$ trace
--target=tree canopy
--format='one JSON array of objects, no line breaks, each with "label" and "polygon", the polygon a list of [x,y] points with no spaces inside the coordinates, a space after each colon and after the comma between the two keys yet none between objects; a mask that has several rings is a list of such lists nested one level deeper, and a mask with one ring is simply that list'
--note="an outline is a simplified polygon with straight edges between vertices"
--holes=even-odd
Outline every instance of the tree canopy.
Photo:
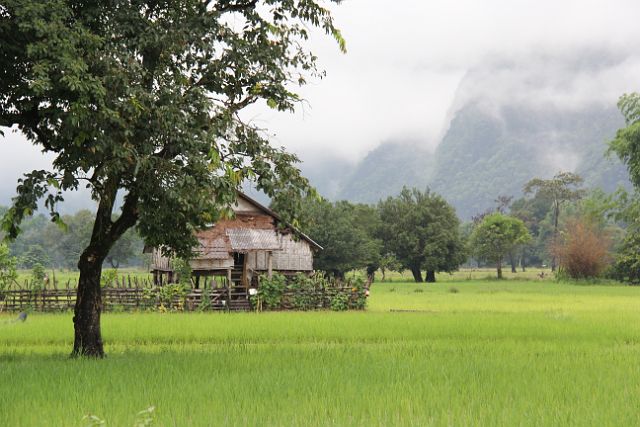
[{"label": "tree canopy", "polygon": [[380,255],[381,242],[375,239],[368,228],[372,225],[362,221],[362,216],[366,215],[370,218],[377,216],[376,209],[363,205],[354,205],[345,201],[333,203],[323,200],[315,200],[307,199],[304,204],[303,215],[306,221],[305,232],[324,248],[314,256],[314,268],[325,271],[341,279],[346,272],[356,269],[366,268],[371,265],[377,266]]},{"label": "tree canopy", "polygon": [[[259,127],[242,121],[238,112],[249,105],[260,101],[277,110],[292,110],[300,98],[290,89],[321,73],[315,68],[316,57],[303,47],[312,27],[319,27],[336,39],[343,51],[345,45],[328,9],[316,0],[223,0],[217,1],[181,0],[119,2],[103,1],[39,0],[33,1],[7,0],[0,7],[0,126],[22,131],[31,142],[54,156],[52,169],[29,171],[18,185],[16,198],[3,220],[3,227],[11,238],[19,234],[21,221],[37,209],[39,199],[43,198],[53,221],[61,221],[56,206],[63,199],[61,191],[87,186],[98,205],[90,241],[79,258],[80,279],[74,321],[76,333],[73,354],[103,356],[100,328],[100,276],[102,264],[113,245],[127,230],[136,225],[145,242],[181,256],[189,256],[196,242],[192,231],[230,213],[229,207],[244,179],[254,180],[258,189],[286,203],[289,195],[310,192],[309,184],[296,167],[297,156],[272,146]],[[114,218],[117,195],[124,197],[119,214]]]},{"label": "tree canopy", "polygon": [[[559,229],[559,221],[562,205],[568,202],[578,200],[585,194],[585,190],[580,187],[583,182],[583,178],[575,173],[567,172],[558,172],[552,179],[546,179],[535,178],[529,181],[524,187],[525,194],[534,193],[537,198],[546,199],[551,203],[553,215],[553,232],[551,244],[554,245],[557,241]],[[551,265],[552,271],[555,271],[556,265],[556,257],[552,253]]]},{"label": "tree canopy", "polygon": [[383,241],[385,252],[394,254],[404,267],[412,271],[414,278],[417,282],[422,282],[422,269],[427,269],[427,281],[435,281],[435,272],[450,272],[456,269],[465,259],[464,245],[460,235],[460,224],[453,208],[440,196],[428,190],[424,192],[414,189],[404,188],[397,197],[390,197],[379,204],[381,222],[380,235]]},{"label": "tree canopy", "polygon": [[624,94],[619,100],[618,106],[625,119],[626,126],[618,130],[615,138],[609,144],[609,152],[615,153],[627,166],[630,176],[632,182],[636,188],[640,188],[640,93]]},{"label": "tree canopy", "polygon": [[470,238],[470,244],[475,255],[482,259],[485,259],[496,264],[498,278],[502,278],[502,266],[504,258],[517,246],[528,242],[531,237],[524,223],[519,219],[499,213],[495,213],[487,216],[474,228]]}]

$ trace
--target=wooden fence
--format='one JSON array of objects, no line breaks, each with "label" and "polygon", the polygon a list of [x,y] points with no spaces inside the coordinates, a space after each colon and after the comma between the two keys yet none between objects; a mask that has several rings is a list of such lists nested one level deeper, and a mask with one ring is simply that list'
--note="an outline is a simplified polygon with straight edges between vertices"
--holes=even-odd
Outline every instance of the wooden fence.
[{"label": "wooden fence", "polygon": [[[169,310],[194,311],[198,310],[209,311],[247,311],[257,307],[267,309],[260,304],[252,304],[245,288],[239,287],[223,287],[204,289],[192,289],[183,290],[166,285],[162,287],[102,287],[102,303],[104,311]],[[71,286],[60,289],[13,289],[0,291],[0,312],[6,311],[15,312],[29,310],[46,312],[67,311],[73,310],[76,302],[76,288]],[[289,288],[282,294],[280,306],[274,309],[287,310],[307,310],[332,308],[333,298],[339,294],[347,295],[349,308],[359,308],[356,301],[360,296],[350,288],[333,287],[331,288],[301,291]],[[171,290],[178,290],[174,294]]]},{"label": "wooden fence", "polygon": [[[102,288],[102,303],[104,311],[127,311],[152,309],[183,310],[192,311],[200,309],[205,310],[228,310],[232,311],[245,310],[250,310],[251,306],[244,289],[234,289],[222,288],[202,290],[193,289],[184,294],[176,295],[164,295],[161,288]],[[67,289],[24,290],[16,290],[0,291],[0,311],[21,311],[30,310],[48,312],[73,310],[76,302],[76,289],[69,288]]]}]

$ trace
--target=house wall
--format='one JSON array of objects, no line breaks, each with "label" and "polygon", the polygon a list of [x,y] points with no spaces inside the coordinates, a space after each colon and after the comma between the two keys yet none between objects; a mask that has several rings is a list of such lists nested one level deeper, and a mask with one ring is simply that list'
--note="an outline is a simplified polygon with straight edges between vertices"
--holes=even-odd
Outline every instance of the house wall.
[{"label": "house wall", "polygon": [[[313,271],[313,252],[308,242],[303,240],[295,241],[290,234],[285,235],[280,235],[282,247],[282,251],[272,251],[272,267],[273,271]],[[268,251],[257,251],[247,254],[247,267],[253,270],[264,271],[268,270]]]},{"label": "house wall", "polygon": [[232,257],[225,259],[194,259],[189,262],[192,270],[212,270],[232,268],[234,265],[234,261]]},{"label": "house wall", "polygon": [[[198,240],[206,246],[217,239],[223,239],[230,249],[229,239],[226,233],[227,229],[234,228],[268,229],[275,230],[276,225],[273,217],[266,214],[255,206],[240,197],[234,207],[236,214],[235,218],[220,221],[210,228],[197,233]],[[272,271],[313,271],[313,251],[310,244],[304,240],[294,240],[291,234],[283,234],[279,232],[282,250],[272,252]],[[191,260],[190,264],[193,270],[211,270],[232,268],[234,263],[232,254],[225,259],[218,254]],[[252,270],[264,272],[268,270],[268,251],[252,251],[247,254],[247,267]],[[171,271],[171,264],[169,259],[162,256],[158,249],[154,249],[152,255],[152,270]]]},{"label": "house wall", "polygon": [[151,270],[167,271],[171,271],[172,269],[171,263],[169,258],[163,256],[161,252],[158,248],[153,248],[152,254],[151,265]]}]

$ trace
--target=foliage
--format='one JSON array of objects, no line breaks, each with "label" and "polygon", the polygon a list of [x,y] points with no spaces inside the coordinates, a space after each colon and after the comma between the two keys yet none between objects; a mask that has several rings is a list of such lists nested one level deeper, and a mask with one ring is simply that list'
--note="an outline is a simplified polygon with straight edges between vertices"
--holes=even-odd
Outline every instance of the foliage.
[{"label": "foliage", "polygon": [[344,289],[350,290],[349,301],[349,308],[353,309],[362,310],[366,308],[367,300],[367,290],[364,279],[360,277],[350,278],[344,283]]},{"label": "foliage", "polygon": [[101,279],[101,287],[112,287],[116,282],[117,284],[118,276],[118,270],[116,269],[106,269],[102,271]]},{"label": "foliage", "polygon": [[286,288],[286,277],[279,273],[274,273],[271,278],[264,275],[260,277],[258,293],[258,297],[261,304],[265,309],[279,309],[281,305],[284,292]]},{"label": "foliage", "polygon": [[480,224],[477,225],[473,231],[470,240],[470,244],[475,255],[481,259],[485,259],[496,264],[498,278],[502,278],[502,264],[505,257],[519,245],[527,243],[531,238],[530,234],[522,221],[516,218],[498,213],[494,213],[485,217]]},{"label": "foliage", "polygon": [[277,273],[273,275],[271,280],[261,275],[257,300],[251,301],[255,306],[270,310],[278,310],[289,303],[293,309],[305,311],[321,308],[333,308],[336,303],[345,309],[364,309],[366,305],[366,292],[365,281],[361,278],[349,278],[342,280],[317,272],[311,275],[301,273],[289,278]]},{"label": "foliage", "polygon": [[379,267],[381,271],[382,275],[382,281],[384,281],[386,277],[386,272],[388,271],[401,273],[404,269],[402,264],[393,253],[388,253],[380,258]]},{"label": "foliage", "polygon": [[181,283],[170,283],[156,288],[157,292],[157,296],[160,303],[160,311],[171,310],[176,310],[180,311],[184,309],[185,298],[191,288]]},{"label": "foliage", "polygon": [[53,158],[52,169],[27,172],[19,182],[13,204],[2,219],[2,227],[11,240],[20,233],[22,221],[36,211],[42,198],[53,222],[63,225],[57,206],[65,193],[86,185],[97,204],[89,240],[77,256],[80,276],[74,322],[75,327],[74,354],[103,357],[103,348],[99,325],[98,284],[100,267],[114,245],[129,229],[136,227],[147,245],[164,248],[165,254],[189,258],[197,242],[193,231],[229,214],[243,182],[249,180],[270,197],[282,201],[284,222],[293,222],[296,206],[287,202],[314,191],[296,166],[299,158],[283,149],[271,147],[265,131],[240,119],[241,110],[259,101],[278,111],[292,111],[300,99],[291,86],[305,84],[308,77],[323,75],[316,69],[316,57],[303,47],[315,27],[334,37],[343,52],[346,45],[325,4],[314,0],[286,1],[258,0],[245,2],[185,0],[165,2],[78,2],[66,0],[5,1],[0,8],[0,94],[0,126],[20,130],[28,140]]},{"label": "foliage", "polygon": [[558,172],[553,178],[545,180],[546,179],[535,178],[529,181],[524,187],[524,193],[529,194],[534,193],[539,197],[549,200],[552,204],[554,209],[558,209],[564,203],[571,201],[580,199],[585,193],[584,189],[579,188],[584,181],[582,177],[574,173],[568,172]]},{"label": "foliage", "polygon": [[173,264],[173,270],[177,275],[179,283],[185,286],[191,286],[192,282],[192,269],[188,259],[180,258],[176,258],[172,260]]},{"label": "foliage", "polygon": [[288,288],[293,292],[291,303],[294,309],[306,311],[315,309],[322,305],[324,291],[327,285],[327,281],[323,275],[318,273],[311,276],[298,272],[288,284]]},{"label": "foliage", "polygon": [[380,236],[383,240],[385,252],[394,254],[404,267],[411,270],[417,283],[422,281],[421,269],[433,272],[450,272],[456,270],[466,258],[464,247],[459,228],[460,224],[453,208],[440,196],[428,190],[424,192],[414,189],[404,188],[398,197],[390,197],[380,203],[379,208],[382,224],[380,228]]},{"label": "foliage", "polygon": [[619,249],[615,255],[613,264],[606,274],[613,279],[637,285],[640,284],[640,234],[637,229],[632,229],[625,237]]},{"label": "foliage", "polygon": [[558,258],[560,267],[573,279],[585,279],[599,277],[607,266],[610,258],[609,254],[610,240],[607,234],[595,224],[590,222],[588,218],[572,218],[568,223],[559,240],[552,250]]},{"label": "foliage", "polygon": [[17,274],[16,270],[17,260],[16,258],[10,255],[9,249],[5,244],[0,244],[0,290],[8,288],[17,278]]},{"label": "foliage", "polygon": [[331,299],[330,306],[332,311],[345,311],[349,309],[349,296],[343,293],[336,293]]},{"label": "foliage", "polygon": [[609,143],[609,153],[615,153],[626,165],[632,182],[635,188],[635,193],[631,195],[623,191],[617,193],[619,208],[615,218],[624,222],[628,227],[627,233],[615,257],[615,261],[608,274],[618,280],[640,285],[640,202],[639,198],[640,182],[640,94],[636,93],[622,95],[617,105],[624,116],[626,126],[617,131],[615,139]]},{"label": "foliage", "polygon": [[44,288],[45,283],[44,283],[46,275],[45,269],[43,265],[39,263],[37,263],[33,265],[31,273],[32,278],[34,283],[38,285],[39,287]]},{"label": "foliage", "polygon": [[104,260],[113,268],[118,268],[122,265],[130,265],[132,260],[138,259],[138,263],[141,263],[141,259],[143,248],[143,244],[141,239],[137,232],[133,229],[130,229],[124,233],[113,246]]},{"label": "foliage", "polygon": [[[553,233],[550,241],[551,245],[555,245],[558,237],[560,216],[562,205],[572,201],[578,200],[584,196],[585,190],[580,187],[584,181],[582,177],[574,173],[568,172],[558,172],[553,178],[545,180],[546,179],[535,178],[529,181],[524,187],[525,194],[535,193],[536,196],[550,201],[553,218]],[[556,258],[552,255],[551,264],[552,271],[556,269]]]},{"label": "foliage", "polygon": [[324,248],[314,256],[314,268],[328,272],[338,278],[342,278],[347,271],[366,267],[377,264],[379,257],[381,243],[373,236],[371,226],[376,224],[377,212],[373,208],[362,205],[354,205],[345,201],[333,203],[323,200],[307,198],[303,205],[303,215],[307,223],[303,230],[314,240]]},{"label": "foliage", "polygon": [[618,106],[625,119],[626,127],[622,128],[617,131],[615,139],[609,143],[609,152],[615,153],[627,166],[630,176],[632,182],[636,188],[640,188],[640,94],[636,93],[625,94],[619,99]]}]

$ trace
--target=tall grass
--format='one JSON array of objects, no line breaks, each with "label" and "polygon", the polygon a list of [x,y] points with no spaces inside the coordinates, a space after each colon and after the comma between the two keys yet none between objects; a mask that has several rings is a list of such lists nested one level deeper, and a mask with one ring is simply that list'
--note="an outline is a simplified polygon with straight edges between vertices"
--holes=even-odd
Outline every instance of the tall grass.
[{"label": "tall grass", "polygon": [[[92,413],[107,421],[107,425],[132,425],[137,412],[154,405],[157,425],[636,425],[640,418],[635,402],[640,393],[640,289],[627,287],[575,286],[553,283],[456,281],[457,293],[450,293],[451,282],[433,285],[374,284],[368,312],[328,312],[240,314],[104,314],[103,329],[109,357],[101,361],[68,359],[72,338],[71,315],[31,315],[25,323],[0,323],[0,425],[83,425],[82,416]],[[0,322],[12,318],[4,314]],[[412,292],[421,286],[423,293]]]}]

